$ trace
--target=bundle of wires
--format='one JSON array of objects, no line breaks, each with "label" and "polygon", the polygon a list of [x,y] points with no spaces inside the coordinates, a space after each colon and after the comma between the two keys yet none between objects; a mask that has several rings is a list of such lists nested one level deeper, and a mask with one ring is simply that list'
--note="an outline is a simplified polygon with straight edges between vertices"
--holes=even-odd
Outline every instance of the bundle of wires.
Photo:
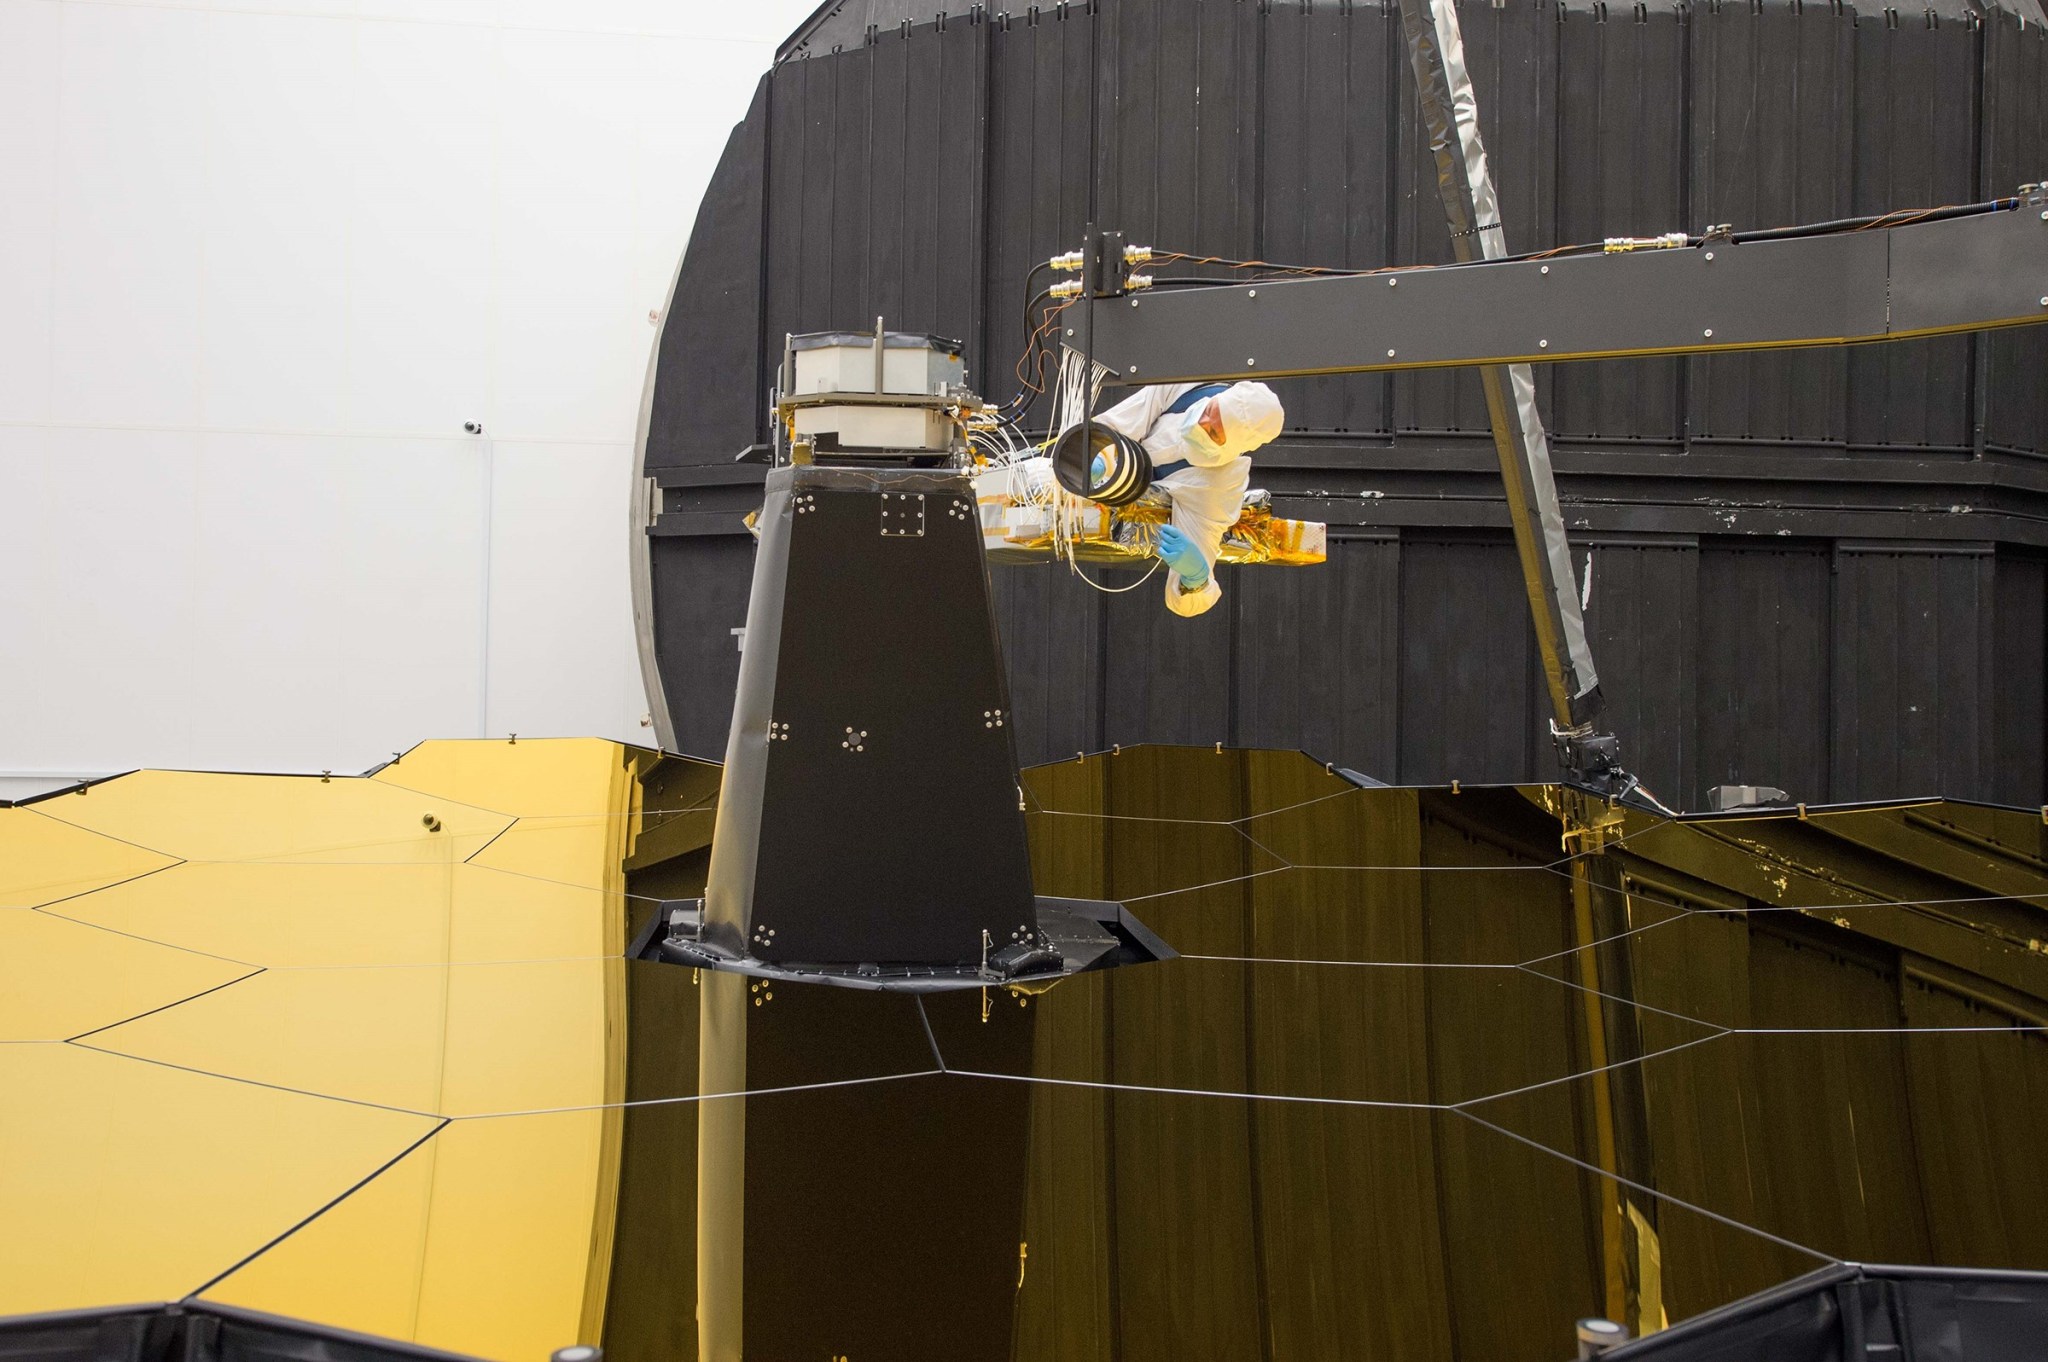
[{"label": "bundle of wires", "polygon": [[[1150,259],[1155,265],[1177,263],[1192,267],[1213,267],[1236,272],[1227,276],[1205,275],[1155,278],[1155,286],[1194,287],[1232,286],[1254,281],[1317,277],[1347,277],[1397,273],[1410,270],[1456,268],[1611,252],[1615,241],[1643,239],[1619,238],[1565,245],[1532,252],[1424,266],[1389,266],[1367,269],[1292,264],[1154,249]],[[2012,196],[1975,203],[1890,211],[1885,213],[1791,226],[1738,232],[1716,228],[1704,233],[1672,236],[1671,244],[1697,248],[1717,239],[1736,244],[1868,231],[2012,210],[2021,204],[2019,197]]]},{"label": "bundle of wires", "polygon": [[[1089,417],[1108,370],[1098,365],[1085,375],[1083,357],[1054,340],[1071,299],[1055,299],[1052,289],[1033,288],[1052,263],[1045,260],[1026,274],[1023,319],[1026,343],[1014,370],[1020,386],[1014,397],[977,420],[968,432],[971,445],[993,466],[1012,469],[1008,491],[1016,505],[1044,505],[1053,529],[1055,552],[1098,591],[1129,590],[1146,580],[1125,588],[1105,588],[1082,574],[1075,552],[1082,514],[1092,504],[1063,490],[1055,479],[1029,480],[1018,470],[1023,461],[1044,449],[1046,441],[1034,438],[1023,424],[1029,410],[1046,392],[1047,371],[1058,355],[1048,436]],[[1739,244],[1874,230],[2010,210],[2021,205],[2017,196],[1976,203],[1905,210],[1805,225],[1739,232],[1719,227],[1694,235],[1671,234],[1660,238],[1618,238],[1560,246],[1540,251],[1427,266],[1393,266],[1365,269],[1281,263],[1159,249],[1151,251],[1150,263],[1224,272],[1154,277],[1154,287],[1230,287],[1256,281],[1391,274],[1406,270],[1455,268],[1659,247],[1699,247],[1716,240]]]}]

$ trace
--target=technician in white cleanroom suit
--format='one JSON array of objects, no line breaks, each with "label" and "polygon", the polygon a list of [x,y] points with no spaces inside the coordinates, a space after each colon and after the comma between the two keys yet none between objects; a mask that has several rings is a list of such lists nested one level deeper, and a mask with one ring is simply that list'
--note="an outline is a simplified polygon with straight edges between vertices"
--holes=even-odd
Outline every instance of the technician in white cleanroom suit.
[{"label": "technician in white cleanroom suit", "polygon": [[1092,419],[1139,443],[1153,464],[1154,483],[1171,497],[1171,522],[1161,529],[1157,554],[1170,568],[1165,595],[1167,607],[1178,616],[1193,616],[1208,611],[1222,595],[1214,571],[1224,535],[1238,520],[1253,467],[1247,454],[1273,440],[1283,429],[1284,411],[1275,394],[1263,383],[1241,382],[1230,384],[1174,384],[1145,387]]}]

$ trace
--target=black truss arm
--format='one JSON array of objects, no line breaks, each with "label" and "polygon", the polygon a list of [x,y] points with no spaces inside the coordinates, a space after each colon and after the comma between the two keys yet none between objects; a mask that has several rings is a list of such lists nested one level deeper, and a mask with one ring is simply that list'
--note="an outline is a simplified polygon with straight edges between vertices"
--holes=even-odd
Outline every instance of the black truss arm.
[{"label": "black truss arm", "polygon": [[1889,341],[2048,321],[2048,191],[2029,185],[2020,195],[1973,215],[1749,241],[1725,237],[1676,248],[1508,260],[1194,288],[1159,288],[1098,306],[1093,351],[1117,383],[1136,384],[1734,351]]}]

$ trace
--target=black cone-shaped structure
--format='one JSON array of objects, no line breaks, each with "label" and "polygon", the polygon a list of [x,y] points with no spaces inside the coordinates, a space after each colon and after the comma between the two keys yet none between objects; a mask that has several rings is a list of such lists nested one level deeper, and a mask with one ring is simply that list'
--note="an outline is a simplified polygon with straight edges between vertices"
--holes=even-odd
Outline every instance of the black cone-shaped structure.
[{"label": "black cone-shaped structure", "polygon": [[770,474],[705,907],[706,941],[771,963],[830,962],[978,965],[985,951],[1036,934],[1036,922],[1007,695],[971,485],[963,474],[945,471],[795,467]]},{"label": "black cone-shaped structure", "polygon": [[929,989],[1053,979],[1082,970],[1168,957],[1173,952],[1115,903],[1034,898],[1011,714],[972,485],[964,472],[893,467],[855,468],[806,465],[770,472],[705,900],[673,905],[641,953],[695,966],[864,987]]}]

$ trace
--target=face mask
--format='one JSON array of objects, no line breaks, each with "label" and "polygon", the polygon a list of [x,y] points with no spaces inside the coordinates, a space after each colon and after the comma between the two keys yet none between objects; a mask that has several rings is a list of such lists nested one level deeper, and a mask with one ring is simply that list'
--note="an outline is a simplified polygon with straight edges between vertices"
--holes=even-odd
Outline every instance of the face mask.
[{"label": "face mask", "polygon": [[1207,410],[1209,402],[1197,402],[1194,407],[1182,414],[1180,438],[1184,446],[1207,453],[1214,453],[1221,447],[1200,424],[1200,417]]}]

